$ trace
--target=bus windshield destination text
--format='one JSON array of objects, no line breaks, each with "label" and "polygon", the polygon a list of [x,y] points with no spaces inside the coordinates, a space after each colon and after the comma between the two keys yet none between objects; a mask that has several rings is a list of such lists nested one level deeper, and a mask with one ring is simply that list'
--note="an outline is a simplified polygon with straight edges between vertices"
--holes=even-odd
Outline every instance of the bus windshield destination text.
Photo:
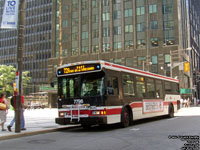
[{"label": "bus windshield destination text", "polygon": [[80,65],[82,66],[76,66],[76,68],[75,69],[71,68],[67,67],[69,68],[64,68],[64,74],[68,74],[82,72],[91,71],[95,70],[95,67],[93,66],[87,67],[84,65]]}]

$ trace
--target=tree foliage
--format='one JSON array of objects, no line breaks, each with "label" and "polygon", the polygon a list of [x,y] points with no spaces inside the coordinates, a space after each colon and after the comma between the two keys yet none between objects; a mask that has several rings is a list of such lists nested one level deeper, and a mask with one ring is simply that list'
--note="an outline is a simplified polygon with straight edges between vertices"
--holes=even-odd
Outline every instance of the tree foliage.
[{"label": "tree foliage", "polygon": [[[15,68],[12,66],[0,65],[0,92],[7,93],[8,93],[12,94],[14,90],[13,87],[13,83],[15,82],[16,74],[16,68]],[[29,75],[29,72],[27,71],[25,72],[23,72],[22,80],[23,82],[23,88],[25,88],[31,80],[31,77],[27,76]]]}]

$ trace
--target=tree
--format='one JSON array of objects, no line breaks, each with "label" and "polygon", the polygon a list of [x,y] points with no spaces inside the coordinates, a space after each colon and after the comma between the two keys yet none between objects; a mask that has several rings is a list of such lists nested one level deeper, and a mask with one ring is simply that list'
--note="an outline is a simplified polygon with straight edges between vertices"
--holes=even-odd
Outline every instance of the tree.
[{"label": "tree", "polygon": [[[7,93],[8,93],[12,94],[14,90],[13,87],[13,83],[15,82],[16,72],[16,68],[15,68],[12,66],[0,65],[0,92]],[[28,73],[30,72],[27,71],[23,72],[22,81],[23,79],[23,88],[25,88],[31,80],[31,77],[27,76],[30,74]]]}]

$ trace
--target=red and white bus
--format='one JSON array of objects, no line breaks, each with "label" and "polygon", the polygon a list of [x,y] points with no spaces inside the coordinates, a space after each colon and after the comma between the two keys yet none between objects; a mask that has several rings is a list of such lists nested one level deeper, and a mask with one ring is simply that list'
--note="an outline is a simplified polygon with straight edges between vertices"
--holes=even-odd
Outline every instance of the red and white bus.
[{"label": "red and white bus", "polygon": [[99,60],[101,61],[89,61],[73,63],[61,66],[57,69],[58,85],[58,112],[59,116],[56,120],[56,123],[61,125],[72,124],[82,124],[83,127],[88,127],[92,125],[96,125],[120,123],[125,127],[129,126],[132,121],[140,119],[164,115],[167,115],[172,118],[177,110],[177,103],[180,99],[179,88],[179,81],[175,79],[157,74],[152,73],[128,67]]}]

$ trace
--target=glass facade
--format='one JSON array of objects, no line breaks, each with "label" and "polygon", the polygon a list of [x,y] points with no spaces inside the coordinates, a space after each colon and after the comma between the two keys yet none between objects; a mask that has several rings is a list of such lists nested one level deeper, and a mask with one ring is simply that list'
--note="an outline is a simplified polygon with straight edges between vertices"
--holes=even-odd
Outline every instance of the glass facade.
[{"label": "glass facade", "polygon": [[163,30],[164,34],[163,41],[165,44],[166,45],[173,45],[175,44],[174,31],[174,16],[173,11],[174,13],[173,8],[174,7],[173,2],[175,1],[171,0],[163,0],[163,7],[162,5],[163,11]]},{"label": "glass facade", "polygon": [[[32,78],[31,83],[34,86],[29,88],[34,90],[31,92],[35,92],[35,85],[47,84],[48,79],[47,76],[48,69],[47,68],[47,62],[51,55],[51,46],[52,40],[51,36],[52,30],[52,0],[26,0],[26,10],[25,23],[24,38],[24,42],[23,71],[29,71]],[[10,30],[0,29],[0,64],[12,65],[16,67],[17,41],[17,30]],[[4,0],[0,0],[1,7],[0,10],[2,16]],[[63,23],[63,27],[67,26],[68,22],[64,21]]]},{"label": "glass facade", "polygon": [[146,48],[146,30],[145,26],[146,28],[145,23],[146,25],[145,16],[146,12],[145,11],[145,0],[136,0],[136,5],[135,3],[136,7],[136,27],[137,35],[136,33],[137,41],[137,48]]}]

